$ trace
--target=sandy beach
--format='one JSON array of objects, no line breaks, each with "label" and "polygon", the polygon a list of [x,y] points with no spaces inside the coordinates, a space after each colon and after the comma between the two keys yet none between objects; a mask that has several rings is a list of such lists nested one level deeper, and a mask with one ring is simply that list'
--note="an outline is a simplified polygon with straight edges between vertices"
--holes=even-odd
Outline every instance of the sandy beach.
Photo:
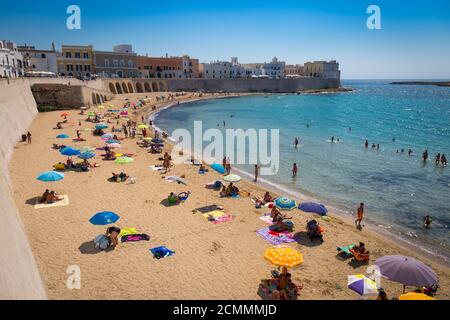
[{"label": "sandy beach", "polygon": [[[239,199],[220,198],[218,192],[204,188],[205,184],[222,178],[218,173],[210,171],[204,175],[197,174],[198,168],[188,164],[174,165],[169,175],[186,175],[187,186],[166,182],[158,171],[152,171],[148,166],[161,164],[160,154],[151,154],[136,145],[139,138],[123,140],[119,153],[132,153],[135,162],[122,166],[110,161],[104,161],[98,156],[90,161],[101,165],[86,172],[66,172],[64,180],[48,184],[35,180],[40,172],[51,170],[55,163],[67,160],[51,147],[53,143],[66,144],[75,147],[83,146],[102,147],[104,143],[90,132],[82,132],[86,142],[76,143],[71,142],[78,128],[93,128],[77,110],[69,110],[69,122],[60,130],[53,129],[62,111],[39,113],[29,130],[33,136],[32,144],[18,143],[9,167],[16,202],[48,295],[49,299],[260,299],[257,293],[260,280],[270,278],[270,271],[275,268],[263,259],[264,250],[271,245],[254,232],[268,225],[258,217],[270,211],[264,208],[256,210],[250,198],[244,196]],[[306,236],[306,220],[318,217],[295,209],[292,213],[297,242],[288,244],[303,254],[304,263],[291,271],[294,282],[303,286],[299,299],[359,299],[358,295],[347,288],[347,275],[366,273],[367,265],[353,265],[349,260],[341,261],[336,256],[336,247],[362,241],[370,251],[372,264],[380,256],[398,254],[415,257],[431,266],[438,275],[440,287],[436,299],[450,299],[450,269],[419,255],[367,229],[358,231],[352,223],[329,212],[332,221],[320,221],[325,230],[324,241],[311,243]],[[88,221],[98,211],[115,211],[121,218],[115,225],[121,228],[135,227],[139,232],[150,235],[150,241],[121,244],[111,251],[96,252],[92,243],[94,237],[105,232],[106,227],[93,225]],[[128,98],[133,102],[147,95],[151,102],[129,118],[140,123],[141,116],[147,116],[154,105],[164,107],[163,103],[155,101],[156,93],[117,95],[115,100],[106,102],[105,106],[112,104],[119,110]],[[68,196],[69,205],[42,209],[34,209],[34,200],[47,188],[51,188],[59,194]],[[215,225],[208,221],[199,213],[193,213],[193,209],[212,204],[222,205],[226,213],[233,215],[233,221]],[[81,290],[66,288],[68,266],[79,265],[81,272]],[[172,192],[178,193],[184,191],[192,193],[187,201],[177,206],[167,207],[160,203]],[[163,245],[175,251],[175,255],[160,260],[154,259],[148,249]],[[382,284],[389,298],[399,297],[403,289],[401,284],[383,279]],[[135,184],[109,182],[110,173],[124,171],[137,180]],[[248,181],[241,181],[238,186],[252,195],[262,196],[265,192],[262,188]],[[56,139],[56,134],[67,133],[71,139],[63,140]],[[178,98],[185,101],[199,98],[189,94]],[[170,151],[170,145],[166,145],[164,151]],[[213,98],[206,93],[202,98]]]}]

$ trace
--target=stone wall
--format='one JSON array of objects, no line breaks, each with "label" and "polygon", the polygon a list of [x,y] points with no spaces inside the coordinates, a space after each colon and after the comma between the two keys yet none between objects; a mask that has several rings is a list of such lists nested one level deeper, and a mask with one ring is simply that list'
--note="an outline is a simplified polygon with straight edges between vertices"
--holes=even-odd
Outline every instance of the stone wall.
[{"label": "stone wall", "polygon": [[26,79],[17,79],[9,83],[5,80],[0,80],[0,135],[1,139],[0,146],[0,299],[46,299],[45,291],[27,238],[11,192],[8,170],[8,164],[11,158],[14,148],[21,134],[25,133],[32,122],[37,113],[37,107],[30,89],[30,82]]},{"label": "stone wall", "polygon": [[340,81],[336,79],[306,78],[282,79],[256,79],[166,79],[169,91],[196,91],[201,90],[205,92],[232,92],[234,93],[243,92],[293,93],[304,90],[336,88],[340,87]]}]

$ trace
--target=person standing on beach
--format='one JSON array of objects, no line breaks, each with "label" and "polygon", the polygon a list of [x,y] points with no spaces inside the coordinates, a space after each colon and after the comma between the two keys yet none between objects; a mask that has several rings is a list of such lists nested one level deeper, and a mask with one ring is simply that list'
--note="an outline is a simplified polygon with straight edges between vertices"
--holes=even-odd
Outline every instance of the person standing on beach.
[{"label": "person standing on beach", "polygon": [[81,136],[81,134],[79,130],[76,130],[77,139],[80,140]]},{"label": "person standing on beach", "polygon": [[28,130],[27,135],[27,140],[28,144],[31,144],[31,138],[32,136],[30,132]]},{"label": "person standing on beach", "polygon": [[226,156],[224,156],[222,161],[222,165],[226,173],[227,168],[226,170],[227,167],[226,162],[227,164]]},{"label": "person standing on beach", "polygon": [[294,163],[292,169],[292,176],[295,177],[296,177],[298,172],[298,168],[296,163]]},{"label": "person standing on beach", "polygon": [[357,210],[357,219],[355,221],[355,225],[359,228],[361,228],[361,221],[363,220],[364,208],[364,203],[360,203],[360,205]]},{"label": "person standing on beach", "polygon": [[294,147],[297,148],[298,148],[299,140],[297,137],[295,137],[294,142]]},{"label": "person standing on beach", "polygon": [[258,178],[259,172],[259,167],[256,163],[255,166],[255,181],[256,183]]},{"label": "person standing on beach", "polygon": [[231,162],[229,157],[227,157],[226,160],[226,170],[227,174],[230,174],[231,172]]}]

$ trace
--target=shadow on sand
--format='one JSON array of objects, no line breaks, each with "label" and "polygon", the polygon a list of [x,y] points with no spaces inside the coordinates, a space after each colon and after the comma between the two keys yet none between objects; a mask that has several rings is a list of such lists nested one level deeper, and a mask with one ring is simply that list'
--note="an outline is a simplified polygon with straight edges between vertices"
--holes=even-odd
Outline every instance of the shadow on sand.
[{"label": "shadow on sand", "polygon": [[102,251],[109,252],[114,250],[114,247],[112,246],[108,247],[106,250],[102,250],[95,248],[95,246],[94,241],[86,241],[88,242],[84,242],[79,248],[79,251],[83,254],[96,254],[102,252]]},{"label": "shadow on sand", "polygon": [[312,242],[308,236],[306,231],[302,231],[295,234],[294,235],[294,240],[299,244],[308,247],[313,247],[320,246],[322,243],[323,242],[318,239],[314,239]]}]

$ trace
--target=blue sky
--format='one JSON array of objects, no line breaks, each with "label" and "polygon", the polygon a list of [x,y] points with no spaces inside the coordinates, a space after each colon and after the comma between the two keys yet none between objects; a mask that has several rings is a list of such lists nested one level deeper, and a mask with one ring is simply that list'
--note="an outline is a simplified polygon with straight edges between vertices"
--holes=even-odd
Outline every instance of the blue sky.
[{"label": "blue sky", "polygon": [[[343,78],[364,79],[378,78],[391,79],[450,79],[450,0],[419,1],[379,0],[341,0],[251,1],[157,0],[112,0],[68,1],[64,0],[12,1],[0,0],[0,38],[12,40],[20,44],[26,43],[41,48],[49,48],[54,40],[58,48],[62,44],[93,44],[97,50],[110,50],[114,44],[130,43],[139,54],[148,54],[153,56],[189,54],[203,62],[214,60],[229,60],[231,56],[238,56],[241,62],[259,62],[268,61],[275,56],[289,63],[302,63],[309,60],[334,59],[340,61]],[[80,5],[82,24],[81,30],[67,30],[66,25],[66,8],[72,4]],[[382,30],[370,30],[366,28],[367,6],[375,4],[381,8]]]}]

